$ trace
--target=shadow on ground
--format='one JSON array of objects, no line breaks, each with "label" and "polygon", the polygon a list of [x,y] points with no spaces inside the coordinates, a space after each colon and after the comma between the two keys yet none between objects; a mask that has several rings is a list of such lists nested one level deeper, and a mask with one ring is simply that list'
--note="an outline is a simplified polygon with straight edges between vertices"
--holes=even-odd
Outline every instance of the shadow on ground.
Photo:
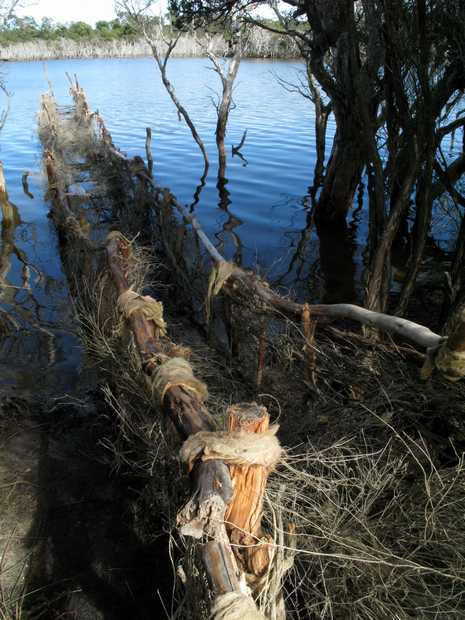
[{"label": "shadow on ground", "polygon": [[[20,486],[9,496],[10,504],[9,517],[3,514],[3,527],[17,532],[16,557],[9,558],[13,564],[20,558],[26,558],[16,588],[21,580],[21,592],[25,594],[23,606],[29,618],[68,618],[114,620],[131,618],[140,619],[162,617],[164,604],[168,609],[173,576],[168,555],[167,535],[156,536],[157,523],[149,535],[136,533],[137,499],[142,489],[137,488],[137,481],[114,474],[107,462],[101,441],[108,429],[106,418],[96,411],[83,411],[75,406],[67,404],[55,408],[51,413],[34,411],[34,420],[16,417],[14,439],[9,425],[9,439],[6,448],[9,452],[8,475],[21,477],[23,484],[28,482],[29,501],[25,504],[24,490]],[[17,525],[7,519],[21,521],[22,531],[18,532]],[[24,471],[19,472],[18,463],[22,463]]]}]

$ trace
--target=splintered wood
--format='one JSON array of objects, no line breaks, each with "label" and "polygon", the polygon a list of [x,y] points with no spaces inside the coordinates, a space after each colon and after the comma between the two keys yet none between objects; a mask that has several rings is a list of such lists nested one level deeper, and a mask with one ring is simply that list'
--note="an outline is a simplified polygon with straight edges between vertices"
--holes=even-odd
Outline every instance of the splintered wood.
[{"label": "splintered wood", "polygon": [[[269,472],[266,467],[259,465],[230,465],[230,472],[233,488],[233,496],[225,515],[226,527],[236,556],[246,573],[252,577],[262,577],[268,569],[270,558],[269,552],[262,531],[263,501]],[[253,403],[234,405],[228,409],[228,430],[259,434],[269,430],[269,416],[266,408]]]}]

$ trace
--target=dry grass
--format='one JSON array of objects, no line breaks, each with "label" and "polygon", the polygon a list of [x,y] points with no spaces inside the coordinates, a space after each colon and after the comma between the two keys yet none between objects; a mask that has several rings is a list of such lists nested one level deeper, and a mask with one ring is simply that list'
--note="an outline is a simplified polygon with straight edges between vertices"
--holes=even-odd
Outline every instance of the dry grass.
[{"label": "dry grass", "polygon": [[[20,620],[26,617],[24,610],[24,602],[26,597],[26,593],[24,585],[28,562],[27,558],[24,558],[19,566],[8,564],[7,559],[7,555],[11,541],[14,537],[15,533],[14,531],[10,534],[10,538],[6,543],[0,557],[0,620]],[[13,582],[9,574],[13,573],[14,577]]]},{"label": "dry grass", "polygon": [[361,452],[350,442],[342,442],[322,451],[310,448],[301,457],[293,457],[273,476],[269,490],[271,514],[279,513],[283,523],[293,523],[296,532],[291,536],[283,532],[296,548],[294,568],[287,587],[287,606],[293,618],[400,618],[463,618],[465,611],[465,530],[463,520],[465,505],[464,461],[461,457],[455,467],[440,470],[436,468],[424,445],[404,435],[393,433],[392,439],[382,450]]},{"label": "dry grass", "polygon": [[[389,366],[397,353],[388,346],[362,351],[343,336],[343,343],[327,338],[318,347],[319,365],[311,409],[322,418],[331,409],[340,414],[356,407],[371,424],[353,440],[331,442],[324,450],[306,444],[291,451],[286,461],[270,479],[265,525],[274,542],[274,561],[260,598],[262,609],[272,618],[284,586],[288,614],[296,618],[400,618],[461,618],[465,612],[465,566],[461,552],[465,547],[465,497],[464,458],[458,454],[455,466],[439,468],[424,439],[394,429],[389,422],[394,415],[386,384],[397,385],[396,375],[381,374],[384,367]],[[104,278],[81,295],[80,316],[84,319],[82,336],[92,357],[109,376],[104,395],[120,426],[120,440],[107,443],[119,468],[132,470],[153,480],[151,501],[166,517],[166,527],[174,532],[175,511],[187,489],[170,441],[160,422],[141,374],[137,353],[114,310],[114,299],[107,289],[111,284]],[[234,392],[234,373],[231,379],[206,345],[195,346],[190,342],[195,367],[215,388],[208,404],[221,420]],[[189,575],[176,593],[171,618],[201,617],[204,601],[194,614],[194,600],[205,600],[205,583],[190,578],[199,573],[194,550],[188,545],[178,575]],[[303,370],[299,327],[289,326],[288,332],[277,334],[272,342],[276,367],[269,369],[275,379],[280,355],[285,357],[280,364],[300,383]],[[150,257],[145,253],[134,253],[133,280],[141,291],[150,269]],[[414,380],[406,360],[396,370],[403,378],[403,396]],[[362,389],[354,400],[355,376],[360,386],[368,386],[376,376],[382,394]],[[283,426],[289,405],[281,393]],[[370,435],[383,429],[382,437],[375,443]],[[168,484],[158,484],[162,472],[166,472]],[[341,391],[341,384],[350,376],[353,380]],[[358,355],[348,354],[350,348],[357,348]],[[275,382],[276,395],[280,393],[280,382]],[[373,410],[366,406],[372,396]],[[204,597],[199,599],[199,586]]]}]

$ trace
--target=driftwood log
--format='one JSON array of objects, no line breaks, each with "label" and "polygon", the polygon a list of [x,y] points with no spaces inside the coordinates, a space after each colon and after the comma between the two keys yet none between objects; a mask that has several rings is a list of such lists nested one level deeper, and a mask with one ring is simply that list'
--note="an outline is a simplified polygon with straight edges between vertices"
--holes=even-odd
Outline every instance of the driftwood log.
[{"label": "driftwood log", "polygon": [[[216,596],[231,592],[241,592],[241,571],[232,550],[225,522],[225,512],[232,499],[234,507],[233,484],[228,467],[219,459],[196,462],[192,475],[194,490],[192,498],[178,516],[179,531],[184,535],[208,541],[202,545],[201,555],[209,582]],[[215,427],[209,413],[196,393],[183,386],[169,386],[164,396],[162,406],[164,413],[173,423],[181,438],[185,439],[192,435],[201,431],[213,431]],[[130,315],[129,322],[146,374],[151,377],[156,371],[159,363],[177,349],[167,338],[156,337],[153,325],[144,315],[142,311],[135,311]],[[131,288],[126,276],[129,247],[122,239],[112,238],[107,244],[107,252],[109,267],[119,295],[126,293]],[[254,524],[259,517],[261,525],[261,503],[260,510],[255,516]]]}]

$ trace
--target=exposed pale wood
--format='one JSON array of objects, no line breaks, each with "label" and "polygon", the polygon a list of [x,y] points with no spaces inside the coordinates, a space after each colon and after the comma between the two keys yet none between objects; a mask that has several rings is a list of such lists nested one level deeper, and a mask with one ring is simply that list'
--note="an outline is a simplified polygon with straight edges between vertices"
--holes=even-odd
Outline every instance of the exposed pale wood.
[{"label": "exposed pale wood", "polygon": [[[225,516],[226,526],[237,559],[240,565],[247,574],[259,578],[266,572],[270,559],[268,547],[263,541],[262,526],[263,504],[268,474],[267,468],[258,465],[246,466],[230,465],[230,471],[233,487],[233,498],[227,509]],[[228,430],[233,431],[243,431],[253,433],[261,433],[269,429],[269,416],[265,407],[253,403],[233,405],[228,410]]]}]

